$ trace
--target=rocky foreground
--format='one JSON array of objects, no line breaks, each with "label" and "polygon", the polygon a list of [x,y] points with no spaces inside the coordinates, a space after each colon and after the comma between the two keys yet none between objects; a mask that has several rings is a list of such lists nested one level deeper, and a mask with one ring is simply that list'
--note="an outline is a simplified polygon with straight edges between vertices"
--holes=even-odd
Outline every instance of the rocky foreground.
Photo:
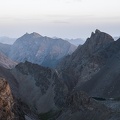
[{"label": "rocky foreground", "polygon": [[11,69],[7,69],[3,67],[0,67],[0,120],[120,120],[120,99],[119,95],[120,91],[119,85],[120,67],[119,50],[120,40],[114,41],[111,36],[96,29],[95,33],[92,33],[90,39],[89,37],[83,46],[79,46],[73,54],[68,56],[64,58],[60,65],[58,65],[57,69],[53,69],[46,67],[41,66],[27,61],[23,63],[20,63]]}]

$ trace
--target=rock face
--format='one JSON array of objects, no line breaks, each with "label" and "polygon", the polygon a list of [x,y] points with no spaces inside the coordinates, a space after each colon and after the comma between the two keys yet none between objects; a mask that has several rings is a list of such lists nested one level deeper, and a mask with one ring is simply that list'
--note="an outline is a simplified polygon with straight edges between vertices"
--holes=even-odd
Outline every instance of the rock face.
[{"label": "rock face", "polygon": [[[45,68],[36,64],[33,64],[29,62],[24,62],[26,63],[21,63],[16,66],[15,68],[11,70],[12,75],[13,74],[19,85],[19,89],[18,90],[19,96],[22,102],[23,102],[29,106],[31,106],[31,109],[37,113],[43,113],[47,112],[51,110],[55,110],[59,108],[60,106],[65,104],[64,96],[68,93],[68,89],[67,87],[59,77],[56,71],[54,70],[48,69],[50,68]],[[29,92],[30,94],[27,93]]]},{"label": "rock face", "polygon": [[0,77],[0,120],[24,120],[24,116],[23,116],[18,113],[20,112],[18,108],[16,107],[17,103],[17,101],[15,101],[13,97],[8,83],[4,78]]},{"label": "rock face", "polygon": [[84,91],[88,93],[91,96],[106,98],[116,98],[119,96],[120,92],[119,84],[120,68],[120,57],[119,59],[120,53],[120,39],[119,39],[116,41],[114,41],[112,37],[109,35],[98,30],[96,30],[96,32],[92,34],[90,38],[88,38],[84,45],[80,47],[70,56],[69,56],[64,60],[63,61],[60,67],[60,71],[66,72],[67,74],[71,74],[78,79],[78,82],[76,82],[76,86],[75,89]]},{"label": "rock face", "polygon": [[[2,102],[6,101],[8,103],[10,99],[11,103],[8,105],[12,108],[9,109],[13,111],[10,112],[14,115],[15,118],[13,119],[9,119],[12,120],[28,120],[24,118],[27,117],[28,119],[30,115],[31,118],[35,118],[35,120],[38,120],[34,112],[32,113],[29,107],[29,106],[22,102],[19,94],[19,85],[17,81],[13,75],[11,74],[10,69],[7,69],[3,67],[0,67],[0,79],[1,77],[0,82],[1,80],[0,85],[1,85],[0,88],[1,92],[0,90],[0,95],[4,94],[3,99],[1,100],[5,100]],[[4,119],[0,119],[1,120],[7,120],[6,118]]]},{"label": "rock face", "polygon": [[120,69],[120,47],[119,49],[120,43],[120,39],[116,41],[109,46],[105,48],[105,49],[98,52],[94,57],[99,58],[100,58],[100,61],[104,61],[106,63],[99,71],[99,72],[94,75],[90,80],[90,81],[87,82],[81,86],[80,85],[80,89],[84,90],[85,91],[91,95],[94,96],[106,97],[111,98],[111,97],[114,98],[118,97],[120,93],[119,83]]},{"label": "rock face", "polygon": [[1,52],[0,53],[0,66],[2,66],[6,68],[10,68],[9,69],[14,67],[17,63],[8,58],[8,57]]},{"label": "rock face", "polygon": [[18,62],[25,62],[26,60],[33,63],[37,63],[37,64],[49,67],[55,67],[57,63],[58,63],[60,59],[67,55],[72,53],[76,48],[75,46],[64,40],[60,39],[53,39],[48,37],[44,37],[40,35],[37,33],[32,33],[30,34],[26,33],[26,34],[16,40],[14,44],[12,46],[10,51],[9,56],[12,60],[14,60]]},{"label": "rock face", "polygon": [[[114,111],[115,112],[111,113],[111,110],[103,105],[97,102],[90,97],[85,93],[78,90],[78,91],[74,90],[72,86],[71,88],[66,80],[68,77],[67,78],[63,75],[59,73],[55,70],[53,70],[49,68],[45,68],[36,64],[33,64],[29,62],[24,62],[26,63],[21,63],[11,70],[7,70],[3,68],[0,69],[0,75],[2,76],[6,76],[7,81],[10,83],[12,91],[18,91],[16,92],[18,93],[14,92],[14,96],[18,102],[17,103],[17,107],[15,107],[15,111],[21,109],[18,113],[14,112],[17,116],[23,117],[19,120],[22,120],[24,118],[24,114],[26,119],[41,120],[47,119],[48,120],[52,120],[50,119],[57,120],[69,120],[67,119],[75,120],[79,119],[78,120],[82,118],[82,120],[89,120],[89,118],[93,118],[99,120],[116,120],[115,117],[119,119],[120,117],[118,113]],[[74,84],[72,83],[70,82],[70,84]],[[15,119],[18,120],[20,119]]]},{"label": "rock face", "polygon": [[97,73],[106,62],[99,57],[94,56],[97,52],[102,50],[106,47],[113,43],[114,42],[113,38],[109,35],[103,32],[101,32],[98,30],[96,30],[95,33],[92,33],[90,39],[89,37],[83,45],[78,47],[76,51],[70,56],[66,57],[63,61],[59,66],[61,72],[62,71],[67,72],[69,74],[73,73],[71,74],[74,76],[78,79],[78,83],[77,84],[78,86],[83,83],[91,79],[92,76]]},{"label": "rock face", "polygon": [[12,111],[13,98],[9,87],[6,81],[2,78],[0,78],[0,119],[3,120],[4,119],[5,120],[9,119],[8,120],[15,118],[14,113]]},{"label": "rock face", "polygon": [[[112,101],[115,100],[119,100],[120,88],[119,89],[120,63],[120,39],[116,41],[109,35],[96,29],[95,33],[92,33],[90,38],[88,38],[84,45],[78,47],[76,51],[73,54],[66,57],[57,69],[51,69],[47,67],[43,67],[37,64],[31,63],[26,61],[25,63],[20,63],[12,69],[7,69],[3,67],[0,67],[0,116],[2,120],[5,115],[5,120],[12,117],[18,120],[32,120],[88,120],[92,119],[97,120],[120,120],[120,109],[117,108],[120,104],[119,101]],[[21,42],[27,45],[25,41],[30,41],[31,44],[29,44],[30,47],[26,47],[26,50],[29,52],[32,45],[31,41],[38,42],[38,39],[47,39],[47,37],[43,37],[36,33],[27,34],[17,40],[20,45]],[[97,101],[93,98],[101,99],[107,101],[103,102]],[[17,52],[21,55],[20,52],[21,51]],[[22,46],[21,44],[21,49],[23,49]],[[88,95],[85,93],[87,91]],[[14,105],[11,103],[16,103]],[[108,98],[112,98],[112,100]],[[41,45],[44,46],[44,44]]]},{"label": "rock face", "polygon": [[111,110],[107,107],[97,102],[90,97],[85,93],[78,90],[79,91],[74,90],[74,88],[69,86],[68,82],[66,82],[66,79],[70,77],[65,78],[65,75],[59,73],[55,70],[48,68],[43,67],[29,62],[24,62],[26,63],[21,63],[17,65],[14,69],[11,70],[12,75],[15,77],[19,86],[18,89],[19,98],[21,101],[23,103],[29,107],[29,109],[27,109],[27,111],[29,110],[32,115],[34,113],[36,117],[26,114],[27,115],[28,115],[30,119],[39,120],[37,119],[44,120],[67,120],[69,119],[74,120],[78,120],[80,119],[85,120],[89,120],[89,118],[94,119],[92,118],[99,120],[115,120],[116,115],[119,120],[120,116],[116,111],[113,115]]},{"label": "rock face", "polygon": [[[111,110],[106,107],[103,105],[94,100],[87,95],[86,94],[86,93],[78,91],[72,91],[72,93],[70,93],[66,100],[67,105],[68,105],[66,109],[57,119],[58,120],[88,120],[92,119],[99,120],[109,120],[116,115],[112,115]],[[119,117],[119,114],[117,118],[119,119],[120,115]],[[111,113],[111,117],[110,115]]]}]

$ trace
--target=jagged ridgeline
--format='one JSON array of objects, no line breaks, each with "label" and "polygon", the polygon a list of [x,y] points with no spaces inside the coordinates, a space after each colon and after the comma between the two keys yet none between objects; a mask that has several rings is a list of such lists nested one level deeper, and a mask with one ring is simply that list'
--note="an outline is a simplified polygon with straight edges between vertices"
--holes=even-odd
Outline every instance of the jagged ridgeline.
[{"label": "jagged ridgeline", "polygon": [[[40,57],[43,53],[37,51],[40,50],[46,51],[45,47],[49,47],[49,55],[51,55],[51,49],[54,51],[51,47],[46,46],[47,42],[50,41],[50,38],[42,36],[36,33],[26,34],[20,38],[13,44],[13,48],[9,48],[11,59],[15,59],[23,62],[12,67],[12,69],[6,69],[3,60],[0,69],[0,75],[2,79],[0,79],[0,114],[1,120],[8,120],[15,117],[15,120],[78,120],[120,120],[120,100],[119,102],[120,94],[119,80],[120,72],[120,39],[114,41],[112,37],[106,33],[96,30],[86,41],[83,45],[78,46],[78,47],[74,52],[67,56],[63,58],[61,57],[62,61],[61,62],[57,59],[60,63],[56,62],[57,67],[56,69],[52,68],[44,67],[34,63],[28,62],[28,61],[24,62],[26,60],[25,55],[29,61],[36,58],[31,58],[36,56],[36,52],[40,53],[38,58],[44,58]],[[54,49],[59,51],[65,47],[58,39],[58,46]],[[39,42],[42,44],[40,48],[34,46],[35,42],[40,45]],[[69,44],[65,54],[70,50],[70,44]],[[31,53],[31,49],[33,48],[37,50]],[[6,95],[8,95],[9,100],[6,99]],[[41,43],[40,40],[44,39]],[[5,46],[1,49],[4,50]],[[28,51],[23,54],[24,51]],[[4,104],[5,101],[7,101],[5,105]],[[46,58],[46,60],[51,60]],[[60,52],[58,52],[61,56]],[[4,92],[4,96],[2,96]],[[9,103],[9,107],[7,106]],[[3,119],[5,115],[5,119]],[[61,48],[60,50],[59,45]],[[17,112],[13,111],[16,110]],[[10,86],[11,87],[5,87]]]},{"label": "jagged ridgeline", "polygon": [[9,50],[8,56],[13,60],[19,62],[23,62],[28,61],[34,63],[36,63],[43,66],[52,67],[52,68],[55,67],[64,56],[69,55],[76,49],[76,46],[73,45],[66,41],[59,38],[54,39],[49,37],[39,35],[39,34],[34,32],[34,33],[29,34],[27,33],[21,37],[17,39],[11,47],[10,52]]}]

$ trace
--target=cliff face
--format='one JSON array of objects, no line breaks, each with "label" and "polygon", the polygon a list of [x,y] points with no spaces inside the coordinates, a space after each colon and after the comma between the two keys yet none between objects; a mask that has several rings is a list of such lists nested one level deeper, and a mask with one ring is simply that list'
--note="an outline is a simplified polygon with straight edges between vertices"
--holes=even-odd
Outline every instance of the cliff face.
[{"label": "cliff face", "polygon": [[64,105],[65,101],[65,96],[68,92],[68,88],[67,87],[63,82],[57,73],[58,72],[49,68],[45,68],[36,64],[33,64],[29,62],[24,62],[26,63],[21,63],[16,66],[15,68],[11,70],[12,75],[13,74],[17,81],[19,85],[18,92],[20,97],[22,101],[23,102],[29,106],[31,106],[31,109],[37,113],[47,112],[54,109],[56,110],[57,109],[63,105]]},{"label": "cliff face", "polygon": [[[120,93],[119,83],[120,69],[120,47],[119,49],[120,43],[120,39],[119,39],[113,43],[109,46],[97,53],[94,57],[99,58],[100,58],[99,60],[100,62],[104,61],[105,63],[103,67],[89,80],[91,81],[88,81],[79,87],[79,89],[81,89],[85,91],[91,95],[93,96],[97,96],[109,98],[111,97],[114,98],[118,97]],[[108,62],[105,62],[106,61]]]},{"label": "cliff face", "polygon": [[4,78],[0,77],[0,120],[24,120],[24,116],[19,112],[21,112],[20,109],[21,108],[17,108],[17,102],[13,97],[8,83]]},{"label": "cliff face", "polygon": [[[90,96],[94,96],[108,98],[115,98],[119,96],[120,92],[119,84],[120,68],[120,43],[120,39],[119,39],[116,41],[112,40],[114,39],[109,35],[100,31],[96,30],[96,32],[92,34],[90,38],[88,38],[84,45],[79,47],[78,48],[72,55],[65,58],[59,67],[59,71],[64,72],[68,74],[70,74],[76,78],[77,78],[77,82],[76,83],[75,89],[80,90],[87,92]],[[75,81],[76,81],[76,80],[72,80]]]},{"label": "cliff face", "polygon": [[78,80],[77,86],[78,86],[91,79],[93,75],[94,75],[106,64],[107,60],[107,58],[95,55],[102,50],[103,50],[114,42],[114,39],[109,35],[105,33],[98,30],[96,30],[95,33],[92,33],[90,38],[87,39],[85,43],[81,46],[79,46],[75,52],[71,55],[65,58],[61,63],[58,68],[58,70],[65,72],[68,72],[66,73],[71,74],[77,78]]}]

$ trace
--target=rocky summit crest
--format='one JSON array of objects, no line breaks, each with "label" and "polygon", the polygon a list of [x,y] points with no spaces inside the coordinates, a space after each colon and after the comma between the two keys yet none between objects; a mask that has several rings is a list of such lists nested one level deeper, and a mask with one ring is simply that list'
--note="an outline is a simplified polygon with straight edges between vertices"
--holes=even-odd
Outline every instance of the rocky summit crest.
[{"label": "rocky summit crest", "polygon": [[44,37],[39,34],[35,32],[31,33],[30,34],[26,32],[21,38],[37,38]]},{"label": "rocky summit crest", "polygon": [[37,38],[38,37],[39,38],[40,37],[44,37],[39,34],[35,32],[31,33],[30,35]]},{"label": "rocky summit crest", "polygon": [[99,31],[101,30],[96,29],[94,34],[94,32],[91,33],[91,37],[86,40],[85,44],[88,48],[88,45],[90,49],[90,47],[93,48],[97,48],[101,46],[103,47],[104,46],[112,42],[114,42],[114,39],[112,38],[113,37],[108,34],[104,32]]}]

